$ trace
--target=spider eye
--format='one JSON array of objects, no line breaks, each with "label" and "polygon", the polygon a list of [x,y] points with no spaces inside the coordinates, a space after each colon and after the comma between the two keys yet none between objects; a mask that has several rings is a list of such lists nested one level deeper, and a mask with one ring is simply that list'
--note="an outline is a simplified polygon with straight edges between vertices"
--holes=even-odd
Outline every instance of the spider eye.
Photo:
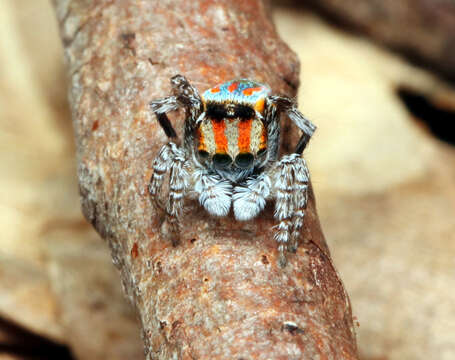
[{"label": "spider eye", "polygon": [[255,113],[254,109],[249,106],[243,105],[236,105],[235,110],[235,117],[238,117],[244,119],[250,119],[254,118],[255,114]]},{"label": "spider eye", "polygon": [[232,159],[229,155],[225,154],[215,154],[212,159],[215,166],[219,168],[224,168],[228,166],[232,163]]},{"label": "spider eye", "polygon": [[198,153],[199,157],[201,157],[203,159],[207,159],[209,157],[209,153],[207,151],[203,150],[199,150]]},{"label": "spider eye", "polygon": [[226,117],[226,110],[224,105],[222,104],[211,103],[207,104],[207,112],[206,110],[207,117],[213,118],[216,119],[221,119]]},{"label": "spider eye", "polygon": [[240,153],[242,154],[238,154],[235,159],[235,163],[238,167],[243,168],[247,168],[251,166],[254,160],[254,156],[250,153]]}]

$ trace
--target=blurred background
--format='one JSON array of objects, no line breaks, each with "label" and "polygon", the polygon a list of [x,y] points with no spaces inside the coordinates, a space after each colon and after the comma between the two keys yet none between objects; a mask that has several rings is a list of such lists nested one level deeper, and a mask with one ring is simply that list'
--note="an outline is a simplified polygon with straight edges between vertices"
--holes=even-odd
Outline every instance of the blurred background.
[{"label": "blurred background", "polygon": [[[273,13],[279,34],[301,58],[300,108],[319,128],[306,151],[322,226],[336,264],[352,302],[361,360],[455,359],[455,133],[452,129],[455,121],[455,3],[451,0],[314,0],[275,2]],[[111,262],[108,248],[82,216],[79,203],[71,119],[66,97],[67,87],[62,50],[52,8],[47,0],[0,0],[0,359],[143,359],[138,323],[122,294],[119,278]]]}]

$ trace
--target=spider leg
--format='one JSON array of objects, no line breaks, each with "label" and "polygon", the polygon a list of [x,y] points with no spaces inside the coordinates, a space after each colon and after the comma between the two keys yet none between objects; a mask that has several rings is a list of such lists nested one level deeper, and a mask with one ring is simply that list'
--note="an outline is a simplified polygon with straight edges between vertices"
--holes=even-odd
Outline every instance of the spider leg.
[{"label": "spider leg", "polygon": [[[174,245],[178,242],[179,234],[179,219],[182,215],[184,202],[185,191],[188,186],[188,173],[185,164],[185,155],[183,150],[174,143],[170,142],[163,146],[154,161],[153,167],[154,171],[149,184],[149,193],[153,205],[166,213],[166,220],[169,226],[169,231]],[[159,196],[164,180],[165,174],[169,171],[169,192],[167,204],[165,206]]]},{"label": "spider leg", "polygon": [[276,196],[275,211],[275,217],[279,222],[276,227],[277,231],[275,237],[278,244],[279,258],[279,264],[283,267],[286,263],[285,251],[288,249],[292,251],[297,247],[298,236],[303,223],[304,211],[306,207],[306,192],[308,180],[308,174],[305,162],[298,154],[286,155],[276,164],[273,177]]},{"label": "spider leg", "polygon": [[194,173],[194,191],[198,194],[200,203],[211,215],[220,216],[226,216],[229,212],[231,206],[232,198],[231,198],[233,190],[232,185],[228,180],[222,179],[218,174],[211,174],[203,169],[196,169]]},{"label": "spider leg", "polygon": [[294,180],[293,189],[295,210],[292,217],[292,226],[291,241],[289,249],[292,252],[296,252],[301,228],[302,228],[308,200],[308,192],[309,172],[305,160],[300,156],[295,158],[294,168],[293,166],[294,174]]},{"label": "spider leg", "polygon": [[176,75],[171,78],[171,84],[176,98],[179,104],[186,108],[186,113],[184,133],[184,140],[185,148],[189,151],[192,147],[194,139],[194,132],[203,111],[203,103],[198,91],[195,87],[193,87],[185,77],[181,75]]},{"label": "spider leg", "polygon": [[203,109],[203,105],[202,100],[196,88],[193,87],[183,75],[176,75],[171,78],[171,84],[174,94],[175,95],[152,101],[150,104],[151,109],[156,115],[158,120],[166,135],[170,138],[177,138],[177,135],[166,113],[172,111],[174,111],[181,107],[184,107],[187,113],[185,121],[185,145],[190,145],[197,120],[201,114]]},{"label": "spider leg", "polygon": [[236,220],[245,221],[256,217],[259,212],[263,210],[266,204],[266,199],[269,197],[271,189],[271,181],[269,175],[264,173],[254,178],[248,178],[243,185],[237,186],[234,188],[233,201],[233,209]]},{"label": "spider leg", "polygon": [[170,96],[165,98],[152,101],[150,104],[151,109],[156,115],[159,123],[163,129],[165,133],[168,138],[177,138],[177,135],[166,113],[170,111],[178,110],[179,104],[175,96]]},{"label": "spider leg", "polygon": [[179,149],[173,159],[170,171],[169,182],[169,191],[168,200],[166,208],[166,219],[169,226],[169,232],[172,237],[172,242],[174,246],[178,244],[180,235],[180,223],[179,221],[182,217],[183,213],[185,192],[188,187],[188,171],[185,165],[186,160],[184,155],[183,150]]},{"label": "spider leg", "polygon": [[268,154],[268,159],[272,160],[276,160],[278,158],[280,142],[279,140],[280,134],[280,117],[276,107],[274,103],[270,100],[270,96],[266,101],[264,112],[264,117],[265,123],[267,130],[267,138],[268,148],[267,152]]},{"label": "spider leg", "polygon": [[[302,113],[298,110],[295,102],[291,99],[287,97],[281,96],[268,96],[268,102],[275,105],[278,109],[278,113],[284,111],[293,122],[301,129],[303,133],[293,153],[301,154],[305,148],[314,132],[316,129],[316,127],[311,121],[304,117]],[[276,117],[279,118],[279,115]]]},{"label": "spider leg", "polygon": [[289,155],[285,155],[276,166],[276,170],[274,178],[274,182],[276,194],[275,211],[275,217],[279,222],[276,228],[275,239],[278,243],[279,263],[283,267],[286,263],[285,251],[291,238],[292,224],[291,222],[294,209],[293,192],[293,181],[292,162]]},{"label": "spider leg", "polygon": [[[167,137],[177,140],[177,134],[168,117],[167,112],[178,110],[181,107],[185,108],[186,114],[185,123],[184,138],[185,148],[183,149],[171,142],[162,147],[153,164],[154,172],[150,181],[149,188],[149,192],[153,203],[155,207],[165,211],[166,215],[166,221],[169,232],[175,245],[178,241],[180,230],[180,225],[179,220],[183,214],[185,192],[188,187],[188,181],[189,177],[188,170],[187,154],[191,157],[193,142],[193,136],[197,121],[202,115],[203,105],[202,100],[196,88],[191,85],[183,75],[177,75],[171,78],[171,84],[174,94],[165,98],[152,101],[150,104],[151,109],[155,114]],[[164,177],[167,172],[169,172],[169,191],[168,200],[165,207],[159,197],[160,191],[163,185]]]},{"label": "spider leg", "polygon": [[197,119],[198,115],[197,113],[201,114],[203,106],[202,100],[197,89],[191,85],[189,81],[182,75],[176,75],[171,78],[171,85],[173,89],[174,94],[181,105],[186,106],[195,111],[193,118]]},{"label": "spider leg", "polygon": [[154,206],[159,209],[164,210],[165,209],[159,196],[162,186],[164,179],[165,174],[169,171],[171,164],[178,150],[177,144],[170,142],[164,145],[163,145],[158,154],[154,160],[153,165],[153,173],[149,183],[148,189],[151,201]]}]

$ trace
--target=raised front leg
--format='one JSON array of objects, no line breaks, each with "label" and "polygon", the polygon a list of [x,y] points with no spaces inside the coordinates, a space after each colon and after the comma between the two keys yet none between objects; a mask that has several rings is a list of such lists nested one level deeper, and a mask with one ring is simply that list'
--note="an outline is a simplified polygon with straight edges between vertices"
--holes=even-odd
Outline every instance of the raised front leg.
[{"label": "raised front leg", "polygon": [[171,78],[171,83],[173,90],[174,94],[182,105],[187,107],[194,112],[192,118],[197,119],[201,112],[203,107],[201,98],[196,88],[192,86],[188,80],[182,75],[176,75]]},{"label": "raised front leg", "polygon": [[285,266],[286,262],[285,250],[295,251],[297,248],[298,240],[303,222],[307,201],[307,197],[308,171],[304,160],[297,154],[285,155],[278,163],[273,170],[273,177],[275,196],[275,217],[279,222],[276,227],[277,231],[275,237],[278,244],[279,258],[279,262],[281,266]]},{"label": "raised front leg", "polygon": [[152,101],[150,104],[151,109],[156,115],[159,123],[168,138],[177,138],[177,135],[166,113],[168,112],[177,110],[179,108],[179,104],[176,96],[170,96],[165,98]]},{"label": "raised front leg", "polygon": [[276,117],[278,122],[279,120],[280,112],[284,111],[287,115],[303,132],[303,133],[293,153],[301,154],[305,148],[308,142],[316,129],[316,127],[310,120],[306,119],[303,115],[298,109],[295,102],[291,99],[287,97],[281,96],[269,96],[267,99],[267,107],[277,107],[277,113]]},{"label": "raised front leg", "polygon": [[184,143],[187,150],[191,148],[193,142],[194,133],[198,119],[201,120],[203,117],[203,105],[202,100],[196,88],[192,86],[184,76],[180,75],[175,75],[170,80],[174,95],[165,98],[152,101],[150,104],[152,110],[156,115],[158,120],[166,135],[170,138],[177,138],[177,135],[166,113],[176,110],[181,107],[185,109],[186,112],[184,134]]}]

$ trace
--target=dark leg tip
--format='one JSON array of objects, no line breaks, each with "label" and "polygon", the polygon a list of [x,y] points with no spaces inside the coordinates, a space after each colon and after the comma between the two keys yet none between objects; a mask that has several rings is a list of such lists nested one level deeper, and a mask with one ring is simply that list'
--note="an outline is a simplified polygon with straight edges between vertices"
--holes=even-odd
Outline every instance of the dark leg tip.
[{"label": "dark leg tip", "polygon": [[279,256],[278,263],[279,267],[284,268],[287,264],[287,260],[285,255],[284,254],[280,254]]},{"label": "dark leg tip", "polygon": [[172,245],[173,247],[177,247],[180,243],[180,241],[179,237],[174,237],[171,239]]}]

